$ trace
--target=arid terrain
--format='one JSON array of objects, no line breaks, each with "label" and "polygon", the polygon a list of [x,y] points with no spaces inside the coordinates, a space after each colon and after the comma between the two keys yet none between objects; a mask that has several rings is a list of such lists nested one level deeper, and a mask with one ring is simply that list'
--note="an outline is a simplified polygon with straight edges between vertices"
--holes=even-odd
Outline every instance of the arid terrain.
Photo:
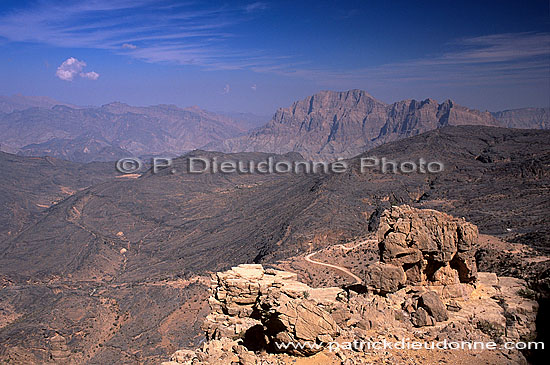
[{"label": "arid terrain", "polygon": [[418,100],[404,100],[389,104],[379,101],[363,90],[350,90],[345,92],[323,91],[295,103],[287,108],[280,108],[269,123],[245,135],[209,144],[205,148],[227,152],[257,151],[277,153],[298,152],[305,158],[316,160],[343,158],[350,158],[376,146],[446,126],[467,125],[496,126],[517,128],[548,129],[549,109],[538,108],[511,110],[495,113],[483,112],[461,106],[450,100],[439,103],[434,99]]},{"label": "arid terrain", "polygon": [[190,1],[172,0],[0,0],[0,365],[440,365],[539,365],[548,363],[550,288],[550,1],[362,1],[286,0]]},{"label": "arid terrain", "polygon": [[[341,174],[186,174],[186,158],[193,156],[262,160],[272,155],[276,160],[301,160],[299,154],[273,155],[258,153],[226,154],[198,151],[175,160],[175,174],[167,170],[122,179],[112,164],[83,165],[77,169],[104,167],[104,174],[95,175],[94,180],[53,180],[51,185],[41,184],[43,192],[32,185],[17,185],[18,175],[7,175],[5,187],[16,186],[22,197],[39,193],[41,199],[49,198],[55,204],[37,209],[22,227],[9,214],[4,222],[10,234],[1,242],[1,301],[0,358],[8,362],[49,362],[53,352],[73,363],[155,363],[167,360],[176,349],[194,348],[203,341],[202,318],[208,314],[208,274],[243,263],[256,263],[297,273],[302,281],[314,287],[353,285],[378,258],[376,245],[371,240],[381,213],[392,205],[404,204],[446,212],[476,224],[482,234],[476,259],[480,270],[525,279],[541,303],[547,303],[548,283],[548,188],[550,152],[549,131],[504,129],[495,127],[463,126],[444,128],[380,146],[348,161],[355,168]],[[397,160],[415,160],[423,156],[443,162],[446,170],[438,174],[387,174],[374,170],[361,174],[357,169],[361,156],[383,156]],[[4,154],[6,169],[17,168],[44,175],[52,161],[61,169],[56,176],[66,176],[74,164]],[[20,197],[11,206],[27,206]],[[73,191],[63,199],[64,186]],[[490,237],[491,244],[483,244],[484,237]]]}]

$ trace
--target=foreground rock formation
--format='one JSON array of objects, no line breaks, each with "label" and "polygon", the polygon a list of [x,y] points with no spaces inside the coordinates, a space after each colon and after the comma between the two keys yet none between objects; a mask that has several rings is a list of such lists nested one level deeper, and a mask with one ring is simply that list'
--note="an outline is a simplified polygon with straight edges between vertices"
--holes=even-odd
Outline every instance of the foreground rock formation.
[{"label": "foreground rock formation", "polygon": [[[241,265],[226,272],[216,274],[213,281],[210,302],[212,309],[204,324],[206,340],[197,350],[178,350],[165,365],[188,364],[281,364],[299,363],[302,356],[312,357],[310,364],[355,364],[384,362],[398,364],[410,364],[413,358],[420,362],[425,355],[436,364],[440,361],[475,361],[484,359],[490,363],[527,363],[518,350],[476,351],[428,351],[408,350],[390,351],[369,349],[363,346],[345,346],[356,341],[366,343],[406,339],[410,341],[494,341],[498,343],[534,339],[537,302],[519,294],[526,288],[525,282],[515,278],[499,278],[494,274],[481,272],[475,284],[466,284],[463,292],[444,291],[442,286],[407,286],[385,297],[371,292],[360,294],[354,291],[337,288],[312,288],[297,281],[294,273],[265,269],[259,265]],[[285,347],[289,342],[298,345]]]},{"label": "foreground rock formation", "polygon": [[475,251],[477,240],[477,227],[469,223],[435,211],[414,209],[408,206],[399,206],[383,212],[378,232],[381,262],[372,264],[366,274],[364,287],[329,288],[313,288],[299,281],[295,273],[265,268],[261,265],[241,265],[212,276],[210,302],[211,312],[204,321],[205,341],[198,350],[178,350],[165,365],[186,364],[279,364],[300,363],[304,357],[310,358],[309,364],[346,364],[379,363],[406,364],[422,362],[428,364],[446,362],[526,363],[521,352],[509,349],[452,351],[427,349],[423,351],[406,349],[388,351],[370,348],[370,344],[383,341],[421,341],[425,343],[447,341],[491,341],[500,344],[510,341],[532,341],[535,337],[535,319],[538,307],[537,302],[525,295],[526,283],[521,279],[497,276],[491,273],[478,273],[470,259]]},{"label": "foreground rock formation", "polygon": [[310,355],[322,350],[322,344],[332,342],[341,330],[327,310],[328,306],[340,295],[344,295],[344,291],[338,288],[321,288],[315,289],[297,281],[296,274],[275,270],[264,270],[261,265],[241,265],[226,272],[215,274],[212,283],[212,295],[209,300],[212,310],[205,323],[207,339],[218,339],[226,337],[242,336],[248,346],[254,348],[268,348],[275,351],[277,344],[293,342],[298,343],[311,343],[320,344],[319,348],[291,349],[287,352],[298,355]]},{"label": "foreground rock formation", "polygon": [[475,260],[475,253],[477,249],[478,228],[462,219],[458,219],[444,213],[427,209],[417,209],[404,205],[394,207],[383,212],[377,232],[379,243],[381,264],[372,265],[365,275],[365,283],[377,289],[382,293],[393,292],[406,283],[414,285],[425,284],[450,285],[475,281],[477,270]]}]

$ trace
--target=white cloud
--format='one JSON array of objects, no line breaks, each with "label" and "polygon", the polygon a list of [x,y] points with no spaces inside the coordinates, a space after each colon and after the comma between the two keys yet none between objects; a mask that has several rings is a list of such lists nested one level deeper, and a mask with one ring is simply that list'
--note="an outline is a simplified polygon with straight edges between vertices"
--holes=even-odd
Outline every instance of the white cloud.
[{"label": "white cloud", "polygon": [[121,48],[126,49],[131,49],[129,50],[137,49],[137,46],[133,44],[129,43],[126,43],[122,44]]},{"label": "white cloud", "polygon": [[92,80],[97,80],[99,78],[99,74],[93,71],[89,72],[83,73],[80,73],[80,75],[81,77],[86,78]]},{"label": "white cloud", "polygon": [[59,79],[66,81],[72,81],[77,74],[79,74],[86,65],[85,61],[80,61],[73,57],[71,57],[64,61],[57,69],[56,74]]},{"label": "white cloud", "polygon": [[99,78],[99,74],[93,71],[89,72],[82,72],[86,65],[86,61],[81,61],[73,57],[71,57],[66,60],[57,68],[56,75],[59,79],[66,81],[72,81],[78,75],[83,78],[86,78],[92,80],[96,80]]},{"label": "white cloud", "polygon": [[222,95],[223,94],[229,94],[230,90],[230,85],[228,84],[226,84],[223,89]]},{"label": "white cloud", "polygon": [[251,87],[252,90],[255,91],[257,90],[257,85],[255,84],[254,83]]}]

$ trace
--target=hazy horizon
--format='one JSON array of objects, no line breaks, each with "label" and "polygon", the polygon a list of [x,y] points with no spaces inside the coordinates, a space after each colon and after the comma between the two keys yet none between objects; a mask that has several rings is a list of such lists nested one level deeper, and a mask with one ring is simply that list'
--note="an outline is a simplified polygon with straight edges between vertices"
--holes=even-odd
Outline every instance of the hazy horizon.
[{"label": "hazy horizon", "polygon": [[[304,97],[293,101],[286,105],[281,105],[275,108],[270,112],[259,112],[240,110],[217,110],[209,109],[201,105],[194,104],[192,105],[187,105],[161,102],[154,104],[147,103],[137,104],[128,103],[120,100],[113,100],[106,103],[98,104],[78,104],[69,102],[65,100],[59,100],[47,95],[25,95],[21,93],[17,93],[9,95],[0,95],[0,97],[12,98],[12,97],[35,98],[46,98],[64,104],[72,105],[81,108],[98,108],[109,104],[120,103],[135,107],[153,107],[163,105],[174,106],[181,109],[184,109],[197,107],[202,110],[219,114],[249,114],[258,117],[264,117],[271,118],[278,109],[290,107],[292,103],[305,99],[313,94],[304,96]],[[468,105],[461,105],[468,108],[483,111],[487,111],[492,113],[510,110],[533,108],[550,108],[550,101],[549,104],[540,106],[534,105],[527,105],[515,108],[505,108],[496,110],[492,110],[485,108],[475,108]],[[349,91],[354,89],[350,89],[348,90],[320,90],[314,94],[324,91],[343,92]],[[387,104],[391,104],[403,100],[395,100],[391,101],[381,100]],[[420,101],[425,100],[429,98],[433,99],[435,98],[426,97],[428,98],[408,98]],[[436,100],[439,104],[447,100]],[[449,98],[451,101],[456,102],[456,100]],[[380,100],[373,95],[371,94],[375,99]]]},{"label": "hazy horizon", "polygon": [[349,2],[345,3],[239,1],[235,2],[181,3],[173,1],[112,1],[98,0],[91,2],[69,2],[7,1],[0,4],[1,94],[41,95],[77,105],[101,105],[116,101],[134,105],[172,104],[183,107],[193,105],[212,111],[249,112],[265,115],[322,90],[363,89],[381,101],[389,103],[405,99],[449,99],[471,108],[494,111],[526,107],[548,107],[550,98],[550,36],[548,20],[548,1],[534,1],[526,3],[499,2],[498,6],[470,1],[457,3],[428,1],[420,3]]}]

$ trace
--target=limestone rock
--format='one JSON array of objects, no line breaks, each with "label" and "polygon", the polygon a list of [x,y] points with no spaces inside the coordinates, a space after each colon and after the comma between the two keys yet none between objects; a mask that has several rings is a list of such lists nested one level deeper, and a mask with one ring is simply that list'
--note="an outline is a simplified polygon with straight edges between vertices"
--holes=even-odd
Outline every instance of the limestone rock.
[{"label": "limestone rock", "polygon": [[424,308],[418,308],[416,311],[411,314],[411,322],[417,327],[429,326],[433,326],[435,323],[435,319],[431,316],[428,313]]},{"label": "limestone rock", "polygon": [[396,291],[406,283],[406,276],[401,266],[382,263],[376,263],[368,266],[365,272],[363,280],[364,285],[372,287],[382,293],[391,293]]},{"label": "limestone rock", "polygon": [[293,273],[269,269],[265,271],[262,266],[248,264],[235,267],[225,272],[216,273],[212,278],[210,304],[212,309],[203,325],[208,339],[215,340],[225,338],[242,338],[249,347],[257,349],[268,348],[276,350],[276,343],[288,342],[301,343],[310,342],[321,346],[312,348],[296,349],[291,347],[284,351],[297,355],[311,355],[324,349],[322,343],[330,342],[339,333],[340,328],[327,310],[344,291],[338,288],[311,288],[305,284],[297,281],[297,275]]},{"label": "limestone rock", "polygon": [[456,284],[460,282],[459,275],[458,271],[450,267],[450,265],[445,265],[436,270],[433,274],[432,278],[433,282],[442,285],[449,285]]},{"label": "limestone rock", "polygon": [[[266,333],[270,340],[275,345],[273,349],[278,350],[277,343],[302,343],[321,344],[331,342],[339,333],[340,329],[329,313],[315,305],[313,301],[307,299],[285,300],[281,304],[274,301],[268,300],[261,303],[261,308],[269,308],[262,312],[263,321]],[[295,355],[311,355],[321,351],[324,346],[317,348],[306,347],[302,348],[295,348],[291,347],[283,351]]]},{"label": "limestone rock", "polygon": [[260,151],[279,153],[294,151],[311,160],[325,160],[337,157],[351,157],[380,144],[438,128],[444,125],[498,125],[498,121],[488,112],[475,111],[456,104],[449,100],[439,103],[432,99],[427,99],[422,101],[406,100],[387,105],[361,90],[350,90],[345,92],[322,91],[297,102],[288,107],[277,110],[271,121],[264,126],[244,136],[229,139],[207,146],[212,150],[227,152]]},{"label": "limestone rock", "polygon": [[460,282],[471,282],[475,280],[477,272],[475,261],[475,254],[477,246],[478,229],[475,225],[443,213],[428,209],[418,209],[405,205],[392,207],[382,213],[377,234],[380,250],[380,257],[383,262],[403,267],[406,274],[408,284],[422,284],[429,281],[443,285],[454,284]]},{"label": "limestone rock", "polygon": [[427,291],[420,296],[418,302],[418,306],[425,308],[428,313],[437,321],[447,321],[448,317],[447,311],[444,304],[436,293],[432,291]]}]

